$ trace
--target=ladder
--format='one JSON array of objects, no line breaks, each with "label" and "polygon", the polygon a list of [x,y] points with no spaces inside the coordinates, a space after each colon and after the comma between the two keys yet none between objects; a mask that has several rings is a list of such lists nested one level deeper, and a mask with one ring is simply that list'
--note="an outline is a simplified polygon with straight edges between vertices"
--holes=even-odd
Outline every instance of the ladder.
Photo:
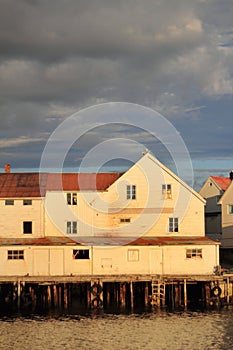
[{"label": "ladder", "polygon": [[158,281],[152,281],[152,298],[151,303],[153,306],[157,306],[158,308],[162,305],[163,307],[165,304],[165,283],[161,281],[157,280]]}]

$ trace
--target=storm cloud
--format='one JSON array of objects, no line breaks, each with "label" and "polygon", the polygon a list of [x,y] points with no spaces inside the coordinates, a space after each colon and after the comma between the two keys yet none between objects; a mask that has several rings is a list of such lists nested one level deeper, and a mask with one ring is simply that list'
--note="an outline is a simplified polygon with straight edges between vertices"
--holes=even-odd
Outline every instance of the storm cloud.
[{"label": "storm cloud", "polygon": [[[155,109],[161,113],[177,127],[185,141],[193,157],[213,157],[216,151],[219,157],[232,158],[232,140],[233,51],[232,0],[146,0],[142,1],[134,0],[58,0],[54,1],[36,0],[0,0],[0,134],[5,146],[0,142],[0,149],[4,150],[1,156],[1,162],[17,161],[13,149],[18,139],[21,152],[20,160],[30,167],[30,155],[26,157],[27,147],[23,150],[26,140],[33,148],[40,143],[40,150],[55,127],[63,120],[76,111],[91,105],[111,101],[123,101],[141,104]],[[37,152],[33,159],[35,165],[35,157],[39,157]]]}]

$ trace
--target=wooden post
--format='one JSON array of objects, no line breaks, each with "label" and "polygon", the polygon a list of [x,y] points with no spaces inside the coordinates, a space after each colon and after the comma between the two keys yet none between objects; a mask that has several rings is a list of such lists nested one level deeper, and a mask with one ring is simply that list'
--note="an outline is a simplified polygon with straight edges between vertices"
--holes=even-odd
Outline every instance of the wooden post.
[{"label": "wooden post", "polygon": [[175,286],[175,297],[174,295],[175,303],[175,308],[177,308],[179,304],[179,287],[177,283]]},{"label": "wooden post", "polygon": [[184,309],[186,312],[187,308],[187,282],[185,278],[184,280]]},{"label": "wooden post", "polygon": [[149,303],[149,291],[148,282],[145,282],[145,306],[147,307]]},{"label": "wooden post", "polygon": [[67,309],[68,307],[68,289],[67,284],[64,284],[64,308]]},{"label": "wooden post", "polygon": [[21,297],[21,284],[19,280],[17,282],[17,305],[18,309],[20,309]]},{"label": "wooden post", "polygon": [[226,285],[227,289],[226,293],[227,291],[226,298],[227,305],[229,305],[230,301],[230,298],[229,293],[230,295],[229,290],[229,277],[227,277],[227,284]]},{"label": "wooden post", "polygon": [[48,285],[47,288],[47,299],[48,307],[52,306],[51,305],[51,285]]},{"label": "wooden post", "polygon": [[205,304],[208,308],[210,304],[210,287],[208,283],[206,283],[205,286]]},{"label": "wooden post", "polygon": [[126,304],[125,300],[126,294],[126,288],[125,283],[121,283],[120,286],[120,302],[122,307],[124,308]]},{"label": "wooden post", "polygon": [[134,307],[134,298],[133,287],[133,283],[134,282],[130,281],[130,294],[131,308],[132,310]]},{"label": "wooden post", "polygon": [[53,287],[54,303],[54,307],[56,307],[58,305],[58,301],[57,288],[56,284],[54,284]]},{"label": "wooden post", "polygon": [[107,306],[111,305],[110,304],[110,284],[108,283],[106,283],[106,298]]}]

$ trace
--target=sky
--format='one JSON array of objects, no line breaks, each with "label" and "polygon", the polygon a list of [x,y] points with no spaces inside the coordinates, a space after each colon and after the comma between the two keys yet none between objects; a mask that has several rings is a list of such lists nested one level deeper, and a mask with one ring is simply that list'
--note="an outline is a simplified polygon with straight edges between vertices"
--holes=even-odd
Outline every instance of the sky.
[{"label": "sky", "polygon": [[[112,102],[123,102],[137,104],[150,108],[160,113],[174,126],[184,141],[192,159],[195,176],[194,182],[197,187],[211,174],[228,176],[228,172],[233,168],[232,132],[233,128],[233,4],[232,0],[58,0],[0,0],[0,168],[3,169],[5,163],[10,163],[13,169],[33,169],[39,167],[42,153],[47,142],[54,130],[72,114],[94,105]],[[76,145],[75,151],[67,158],[67,166],[73,168],[94,145],[115,137],[116,132],[120,138],[131,139],[151,150],[154,155],[166,164],[167,158],[156,141],[142,130],[130,129],[123,124],[117,126],[98,128],[87,133]],[[135,153],[140,151],[135,147]]]}]

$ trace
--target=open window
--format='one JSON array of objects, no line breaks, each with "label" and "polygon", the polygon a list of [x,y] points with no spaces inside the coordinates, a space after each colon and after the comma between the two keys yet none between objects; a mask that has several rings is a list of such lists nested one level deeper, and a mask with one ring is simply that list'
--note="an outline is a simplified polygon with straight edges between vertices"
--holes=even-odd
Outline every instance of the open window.
[{"label": "open window", "polygon": [[70,205],[77,205],[77,193],[75,192],[70,192],[66,194],[67,200],[67,204]]},{"label": "open window", "polygon": [[78,260],[83,260],[88,259],[90,258],[89,254],[89,250],[87,249],[80,249],[78,250],[74,249],[73,252],[73,256],[72,254],[73,259]]},{"label": "open window", "polygon": [[32,221],[24,221],[23,224],[23,233],[26,234],[32,234]]}]

